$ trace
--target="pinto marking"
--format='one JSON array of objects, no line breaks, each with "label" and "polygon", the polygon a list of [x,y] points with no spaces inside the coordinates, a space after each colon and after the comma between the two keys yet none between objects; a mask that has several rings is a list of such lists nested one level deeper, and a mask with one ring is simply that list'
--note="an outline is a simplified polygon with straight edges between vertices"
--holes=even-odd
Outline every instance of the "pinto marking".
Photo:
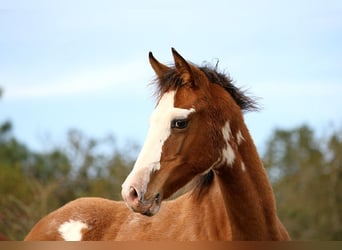
[{"label": "pinto marking", "polygon": [[228,120],[222,129],[222,131],[223,137],[226,143],[226,147],[222,149],[223,161],[226,162],[229,166],[233,167],[233,164],[235,159],[235,155],[234,151],[229,142],[231,135],[231,133],[230,124]]},{"label": "pinto marking", "polygon": [[65,222],[59,226],[58,231],[62,238],[66,241],[81,241],[83,236],[82,233],[83,230],[88,228],[88,225],[80,221],[78,221],[70,219],[70,220]]},{"label": "pinto marking", "polygon": [[237,132],[236,138],[237,140],[237,144],[239,145],[243,142],[241,141],[245,141],[245,139],[242,134],[240,130]]},{"label": "pinto marking", "polygon": [[241,162],[241,168],[244,173],[246,171],[246,167],[244,163],[245,162]]}]

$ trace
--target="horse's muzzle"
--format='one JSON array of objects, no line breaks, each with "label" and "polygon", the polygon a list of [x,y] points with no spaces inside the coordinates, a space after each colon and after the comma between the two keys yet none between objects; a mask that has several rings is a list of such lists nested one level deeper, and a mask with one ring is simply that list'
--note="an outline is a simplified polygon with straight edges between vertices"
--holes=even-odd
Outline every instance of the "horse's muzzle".
[{"label": "horse's muzzle", "polygon": [[125,193],[123,189],[122,194],[123,198],[130,209],[135,212],[140,213],[147,216],[151,216],[155,215],[159,211],[161,203],[161,195],[158,193],[151,198],[153,199],[145,199],[145,193],[140,192],[136,190],[132,185],[127,193]]}]

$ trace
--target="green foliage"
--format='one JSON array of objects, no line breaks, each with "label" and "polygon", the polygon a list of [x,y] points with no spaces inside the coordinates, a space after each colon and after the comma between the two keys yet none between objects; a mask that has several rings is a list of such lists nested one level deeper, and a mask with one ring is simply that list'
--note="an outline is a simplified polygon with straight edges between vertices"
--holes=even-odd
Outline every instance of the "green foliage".
[{"label": "green foliage", "polygon": [[313,131],[308,126],[304,126],[291,130],[276,130],[271,137],[267,145],[267,149],[264,157],[264,163],[273,184],[274,191],[276,196],[279,215],[282,220],[289,231],[293,239],[304,240],[342,240],[342,143],[341,132],[337,131],[327,138],[320,139],[316,138]]},{"label": "green foliage", "polygon": [[68,202],[82,196],[94,196],[120,200],[121,185],[134,162],[132,155],[136,155],[136,145],[127,145],[131,153],[118,149],[113,138],[94,139],[88,138],[78,130],[72,130],[68,133],[65,145],[60,148],[54,148],[45,152],[33,152],[12,136],[12,125],[8,121],[0,125],[0,231],[12,239],[22,240],[35,223],[46,214],[58,208]]}]

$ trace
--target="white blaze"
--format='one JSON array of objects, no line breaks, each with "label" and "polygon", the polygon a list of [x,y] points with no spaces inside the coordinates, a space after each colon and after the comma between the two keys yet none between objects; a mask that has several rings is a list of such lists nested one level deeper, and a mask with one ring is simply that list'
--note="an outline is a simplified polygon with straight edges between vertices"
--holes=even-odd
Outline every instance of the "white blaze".
[{"label": "white blaze", "polygon": [[177,91],[169,91],[162,96],[157,106],[150,117],[150,127],[143,147],[131,172],[125,181],[122,186],[124,192],[129,190],[130,186],[134,183],[136,189],[137,189],[141,192],[145,192],[146,188],[151,172],[156,171],[160,169],[160,161],[163,145],[171,133],[171,129],[170,125],[172,120],[177,119],[186,119],[191,113],[195,111],[193,108],[189,109],[183,109],[174,107],[174,98]]},{"label": "white blaze", "polygon": [[78,241],[82,240],[82,230],[88,228],[87,224],[84,223],[80,221],[70,220],[69,220],[60,225],[60,226],[58,229],[58,231],[63,239],[66,241]]}]

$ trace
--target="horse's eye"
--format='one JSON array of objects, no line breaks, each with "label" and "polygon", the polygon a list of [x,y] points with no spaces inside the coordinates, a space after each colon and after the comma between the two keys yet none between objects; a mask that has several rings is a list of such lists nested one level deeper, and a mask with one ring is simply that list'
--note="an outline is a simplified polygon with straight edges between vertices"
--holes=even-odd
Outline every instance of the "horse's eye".
[{"label": "horse's eye", "polygon": [[188,124],[188,120],[184,119],[176,119],[172,121],[171,124],[171,128],[182,129],[186,128]]}]

